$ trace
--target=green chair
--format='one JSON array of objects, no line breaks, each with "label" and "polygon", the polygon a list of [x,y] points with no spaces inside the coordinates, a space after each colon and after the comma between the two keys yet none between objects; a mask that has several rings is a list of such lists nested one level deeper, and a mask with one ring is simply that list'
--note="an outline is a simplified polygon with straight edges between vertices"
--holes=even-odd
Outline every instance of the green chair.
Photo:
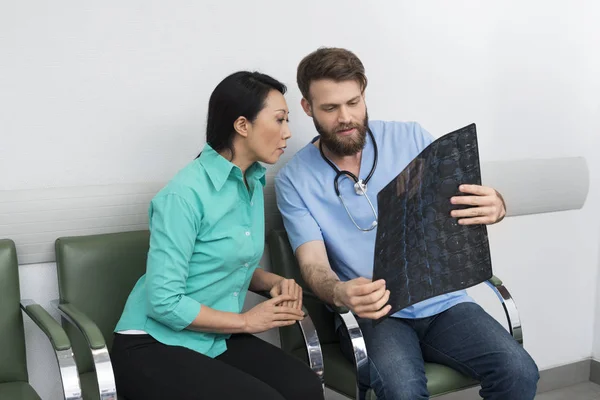
[{"label": "green chair", "polygon": [[[342,355],[338,338],[334,328],[334,313],[310,291],[303,280],[285,230],[273,230],[268,234],[267,243],[273,272],[295,280],[304,288],[304,304],[310,314],[319,336],[325,369],[324,379],[325,387],[351,398],[359,399],[359,393],[356,376],[368,376],[368,365],[367,350],[358,324],[353,314],[344,309],[335,310],[341,317],[354,347],[354,365]],[[427,385],[431,398],[479,385],[478,382],[446,366],[427,362],[425,368],[428,381]],[[494,277],[486,283],[498,296],[504,307],[510,331],[514,338],[522,345],[522,329],[517,309],[509,293],[498,278]],[[307,361],[299,346],[300,341],[296,330],[281,328],[281,347]],[[375,392],[370,389],[367,394],[367,399],[376,400]]]},{"label": "green chair", "polygon": [[28,384],[28,374],[26,360],[24,328],[21,310],[27,314],[49,339],[58,361],[60,375],[62,382],[64,398],[70,400],[81,399],[81,391],[70,342],[66,334],[59,324],[41,306],[30,300],[20,300],[18,264],[15,246],[12,240],[5,239],[0,241],[0,391],[0,399],[23,400],[39,400],[40,398],[34,389]]},{"label": "green chair", "polygon": [[[149,231],[144,231],[129,232],[73,237],[58,238],[55,245],[59,290],[59,300],[56,305],[60,312],[65,330],[72,342],[77,361],[77,365],[85,399],[117,399],[116,387],[109,355],[113,338],[113,331],[121,315],[124,306],[130,292],[137,281],[146,272],[146,262],[149,245]],[[304,318],[297,335],[306,337],[305,351],[310,357],[310,364],[318,375],[322,377],[323,365],[318,339],[310,318]]]}]

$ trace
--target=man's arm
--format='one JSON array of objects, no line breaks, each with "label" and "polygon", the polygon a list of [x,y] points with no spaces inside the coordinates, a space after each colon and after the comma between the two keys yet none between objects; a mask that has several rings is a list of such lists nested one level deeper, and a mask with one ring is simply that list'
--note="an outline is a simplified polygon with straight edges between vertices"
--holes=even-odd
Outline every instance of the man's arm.
[{"label": "man's arm", "polygon": [[330,266],[321,231],[317,223],[289,178],[280,172],[275,179],[275,185],[277,201],[292,248],[296,248],[295,253],[304,279],[314,293],[324,302],[338,306],[345,306],[361,317],[377,319],[387,314],[392,307],[385,303],[389,300],[389,292],[385,288],[385,283],[382,279],[374,283],[365,278],[357,278],[347,282],[341,282]]},{"label": "man's arm", "polygon": [[334,290],[337,284],[341,282],[337,275],[333,271],[330,266],[323,241],[310,241],[299,246],[295,253],[301,270],[302,276],[313,292],[323,301],[329,304],[341,305],[335,303],[334,294]]},{"label": "man's arm", "polygon": [[323,241],[310,241],[299,246],[295,253],[304,279],[314,293],[323,301],[329,304],[346,307],[360,317],[374,319],[378,319],[386,315],[391,309],[391,305],[386,305],[389,299],[390,293],[386,288],[384,280],[373,281],[361,277],[343,283],[331,268]]}]

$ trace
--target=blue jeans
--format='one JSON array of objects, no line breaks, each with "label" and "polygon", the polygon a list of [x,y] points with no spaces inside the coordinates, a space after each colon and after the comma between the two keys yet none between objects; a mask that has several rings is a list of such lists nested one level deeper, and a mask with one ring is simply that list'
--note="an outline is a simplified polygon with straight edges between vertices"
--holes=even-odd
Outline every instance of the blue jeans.
[{"label": "blue jeans", "polygon": [[[371,320],[357,318],[366,343],[370,370],[370,382],[360,382],[362,400],[369,386],[375,390],[378,400],[406,400],[429,399],[424,366],[425,361],[446,365],[481,382],[480,396],[487,400],[528,400],[534,398],[539,377],[538,367],[530,356],[499,323],[475,303],[465,302],[454,306],[444,312],[427,318],[413,319],[387,318],[374,327]],[[340,327],[338,333],[344,355],[352,361],[352,351],[346,330]]]}]

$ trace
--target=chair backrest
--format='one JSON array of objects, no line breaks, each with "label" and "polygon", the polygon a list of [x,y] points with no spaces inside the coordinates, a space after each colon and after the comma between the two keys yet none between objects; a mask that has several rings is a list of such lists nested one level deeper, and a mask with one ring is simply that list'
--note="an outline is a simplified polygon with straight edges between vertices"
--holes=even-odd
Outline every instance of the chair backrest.
[{"label": "chair backrest", "polygon": [[[146,263],[149,246],[149,231],[136,231],[130,232],[59,238],[55,244],[60,302],[73,304],[93,321],[100,328],[109,351],[112,345],[113,331],[120,317],[126,301],[135,283],[146,272]],[[71,341],[80,373],[89,372],[94,370],[88,347],[83,337],[75,327],[68,323],[62,323]]]},{"label": "chair backrest", "polygon": [[18,264],[15,246],[13,240],[3,239],[0,243],[0,382],[28,381],[25,346],[23,319],[20,307],[20,294],[18,268]]},{"label": "chair backrest", "polygon": [[[289,279],[292,278],[303,288],[303,302],[317,330],[321,344],[338,343],[339,341],[334,328],[334,315],[310,290],[302,278],[300,270],[287,236],[286,230],[272,230],[268,235],[267,241],[272,271]],[[280,329],[281,345],[282,349],[289,352],[304,347],[304,343],[300,332],[297,326],[288,326]]]}]

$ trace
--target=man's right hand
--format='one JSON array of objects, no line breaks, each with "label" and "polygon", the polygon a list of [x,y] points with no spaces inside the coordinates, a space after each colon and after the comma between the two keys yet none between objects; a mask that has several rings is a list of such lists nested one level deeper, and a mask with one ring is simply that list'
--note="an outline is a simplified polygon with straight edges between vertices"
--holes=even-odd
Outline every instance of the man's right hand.
[{"label": "man's right hand", "polygon": [[391,305],[386,305],[389,300],[390,295],[390,291],[386,289],[385,281],[382,279],[374,282],[362,277],[360,277],[349,281],[339,282],[334,288],[334,304],[337,306],[344,306],[348,308],[355,314],[363,318],[374,319],[378,319],[386,315],[391,309]]}]

